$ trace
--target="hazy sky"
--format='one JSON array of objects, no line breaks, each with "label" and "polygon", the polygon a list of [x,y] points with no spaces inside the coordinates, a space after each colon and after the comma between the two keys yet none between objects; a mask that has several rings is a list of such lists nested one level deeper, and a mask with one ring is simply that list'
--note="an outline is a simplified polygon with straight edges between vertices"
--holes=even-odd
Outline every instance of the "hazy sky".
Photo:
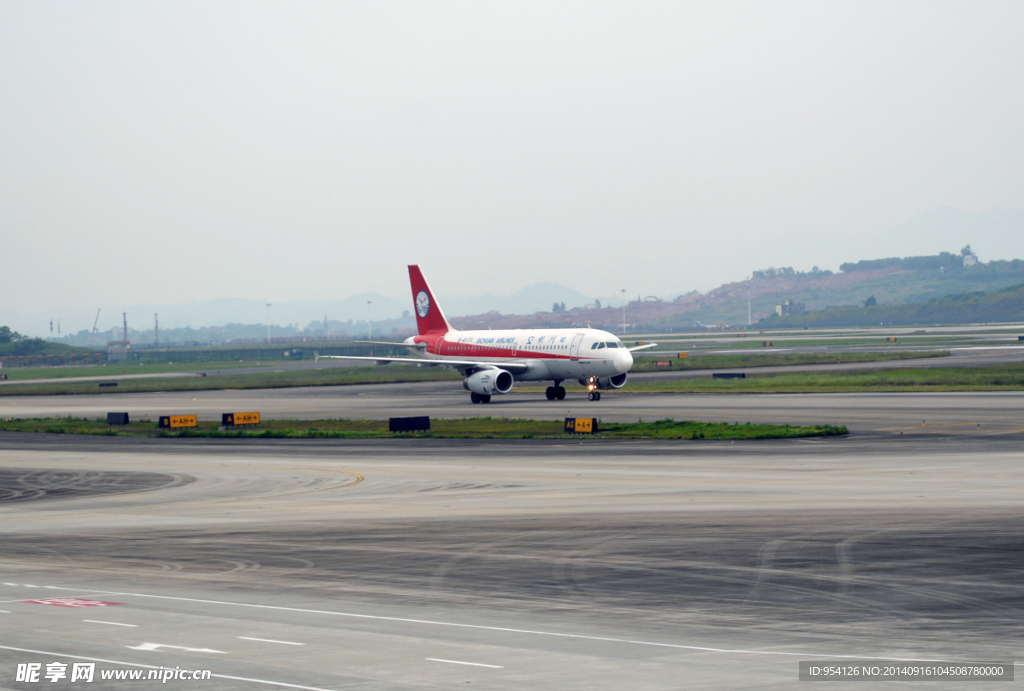
[{"label": "hazy sky", "polygon": [[0,2],[0,292],[7,307],[29,312],[60,306],[198,300],[217,297],[334,298],[370,290],[405,298],[407,263],[421,263],[438,293],[505,293],[541,280],[557,281],[591,295],[676,293],[709,288],[770,265],[837,267],[839,261],[885,255],[884,248],[860,248],[860,240],[941,205],[972,212],[1024,206],[1024,2],[1007,2],[554,2],[123,2]]}]

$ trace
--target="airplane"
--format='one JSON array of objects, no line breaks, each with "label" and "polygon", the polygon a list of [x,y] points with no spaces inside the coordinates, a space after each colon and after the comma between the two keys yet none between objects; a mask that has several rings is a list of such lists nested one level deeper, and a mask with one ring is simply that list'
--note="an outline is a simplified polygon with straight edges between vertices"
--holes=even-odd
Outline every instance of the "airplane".
[{"label": "airplane", "polygon": [[[406,338],[402,344],[420,357],[330,356],[315,354],[315,359],[337,359],[378,363],[412,363],[421,366],[440,366],[458,371],[464,377],[463,384],[474,404],[491,402],[491,396],[509,393],[516,381],[553,381],[554,385],[546,388],[546,400],[563,400],[567,394],[561,382],[574,379],[588,388],[588,401],[600,401],[602,389],[618,389],[624,386],[633,363],[632,352],[654,347],[655,343],[627,348],[618,337],[606,331],[589,328],[531,329],[458,331],[450,325],[418,265],[408,266],[419,335]],[[395,342],[374,342],[395,347]]]}]

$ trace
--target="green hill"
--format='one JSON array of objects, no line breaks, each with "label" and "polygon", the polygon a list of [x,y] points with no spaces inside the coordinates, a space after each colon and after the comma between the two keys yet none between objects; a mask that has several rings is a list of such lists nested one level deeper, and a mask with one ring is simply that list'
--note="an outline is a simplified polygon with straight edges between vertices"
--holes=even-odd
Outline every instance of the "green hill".
[{"label": "green hill", "polygon": [[38,338],[27,337],[5,326],[0,326],[0,356],[55,355],[78,354],[95,352],[96,348],[85,348],[75,347]]},{"label": "green hill", "polygon": [[[872,294],[881,304],[922,303],[947,296],[977,291],[994,291],[1024,283],[1024,260],[994,261],[969,267],[927,261],[943,259],[942,254],[934,257],[915,257],[844,264],[841,273],[829,275],[807,273],[754,279],[722,287],[732,289],[730,293],[697,308],[686,316],[704,323],[747,323],[747,290],[751,295],[751,308],[755,320],[775,313],[775,305],[788,299],[805,304],[808,311],[822,310],[832,307],[860,307]],[[708,297],[715,296],[721,289],[710,293]]]},{"label": "green hill", "polygon": [[760,325],[771,327],[788,327],[819,326],[823,327],[864,326],[883,324],[906,325],[1005,322],[1024,322],[1024,283],[996,291],[976,291],[951,295],[921,303],[901,304],[880,304],[858,307],[840,307],[802,313],[785,317],[774,315],[760,322]]}]

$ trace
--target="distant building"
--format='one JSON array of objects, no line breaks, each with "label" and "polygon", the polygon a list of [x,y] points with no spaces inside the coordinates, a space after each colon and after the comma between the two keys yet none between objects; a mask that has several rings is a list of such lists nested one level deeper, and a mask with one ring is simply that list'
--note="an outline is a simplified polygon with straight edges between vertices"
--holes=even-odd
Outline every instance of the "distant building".
[{"label": "distant building", "polygon": [[978,259],[977,254],[971,253],[963,256],[963,266],[965,267],[974,266],[978,264]]},{"label": "distant building", "polygon": [[790,299],[780,304],[776,305],[776,314],[780,316],[788,316],[806,311],[805,303],[795,303]]},{"label": "distant building", "polygon": [[107,346],[107,363],[126,363],[128,359],[128,354],[130,347],[130,341],[108,341]]}]

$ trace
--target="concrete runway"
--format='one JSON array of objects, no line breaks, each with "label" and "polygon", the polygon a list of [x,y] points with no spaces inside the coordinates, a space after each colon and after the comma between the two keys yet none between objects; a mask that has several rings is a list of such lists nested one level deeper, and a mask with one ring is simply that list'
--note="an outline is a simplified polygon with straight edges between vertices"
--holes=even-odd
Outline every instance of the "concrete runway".
[{"label": "concrete runway", "polygon": [[[1024,433],[951,432],[951,428],[896,440],[887,432],[856,433],[847,438],[758,442],[601,442],[386,440],[346,441],[119,439],[0,434],[0,687],[40,688],[13,681],[17,662],[97,662],[97,671],[145,666],[212,670],[211,682],[168,682],[168,688],[438,689],[730,689],[795,687],[798,660],[851,656],[875,658],[1009,660],[1020,657],[1024,621]],[[1000,416],[1008,397],[964,397]],[[111,605],[63,607],[53,598],[72,598]],[[122,688],[130,682],[95,681],[89,688]],[[46,688],[79,688],[65,681]]]}]

